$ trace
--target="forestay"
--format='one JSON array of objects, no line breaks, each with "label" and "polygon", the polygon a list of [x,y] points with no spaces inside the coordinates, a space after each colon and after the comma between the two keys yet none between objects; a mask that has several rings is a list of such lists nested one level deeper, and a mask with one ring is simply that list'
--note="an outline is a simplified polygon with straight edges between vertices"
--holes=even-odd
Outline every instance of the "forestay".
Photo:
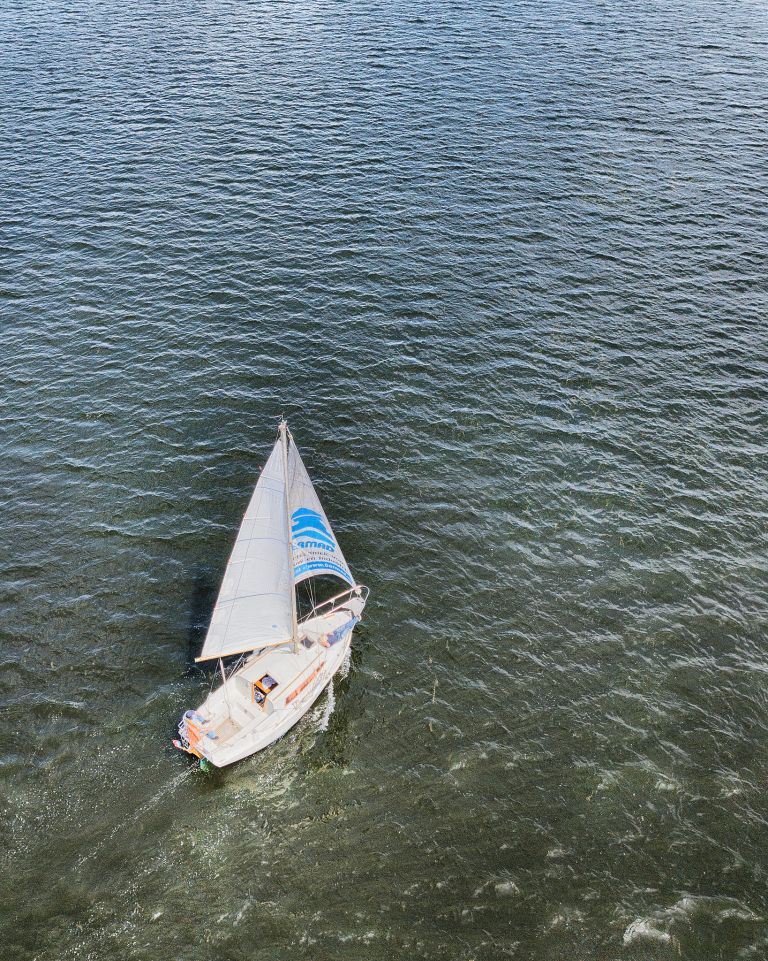
[{"label": "forestay", "polygon": [[206,660],[244,652],[290,638],[292,633],[291,593],[293,589],[292,578],[288,568],[286,501],[281,445],[278,440],[260,476],[243,520],[227,566],[201,655],[196,660]]},{"label": "forestay", "polygon": [[288,496],[291,519],[291,541],[294,571],[294,582],[298,583],[310,577],[327,574],[338,577],[350,584],[354,584],[354,579],[333,533],[314,487],[291,437],[288,452]]}]

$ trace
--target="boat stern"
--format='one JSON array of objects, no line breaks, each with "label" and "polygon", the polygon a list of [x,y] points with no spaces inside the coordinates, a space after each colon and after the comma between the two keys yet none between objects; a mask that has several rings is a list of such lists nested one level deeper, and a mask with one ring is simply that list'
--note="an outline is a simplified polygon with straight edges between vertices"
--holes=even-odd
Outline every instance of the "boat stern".
[{"label": "boat stern", "polygon": [[187,710],[183,715],[178,726],[179,737],[172,742],[175,747],[201,760],[205,759],[207,754],[205,740],[213,733],[205,729],[210,725],[208,719],[198,712],[193,710]]}]

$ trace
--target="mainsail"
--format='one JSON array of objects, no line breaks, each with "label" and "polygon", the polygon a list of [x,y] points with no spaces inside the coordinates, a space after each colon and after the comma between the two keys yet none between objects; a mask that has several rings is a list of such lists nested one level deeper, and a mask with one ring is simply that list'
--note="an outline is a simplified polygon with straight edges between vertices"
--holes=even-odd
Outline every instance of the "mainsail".
[{"label": "mainsail", "polygon": [[[292,639],[293,633],[294,585],[313,576],[331,574],[353,585],[354,580],[292,438],[283,424],[288,450],[284,452],[282,437],[277,441],[257,483],[237,536],[226,570],[199,661],[242,653]],[[289,552],[292,557],[293,571],[289,569]],[[286,497],[286,471],[288,480]]]},{"label": "mainsail", "polygon": [[294,588],[288,567],[286,501],[281,445],[278,440],[260,476],[247,509],[226,569],[209,628],[199,660],[206,660],[245,652],[282,640],[290,639],[292,632],[291,592]]}]

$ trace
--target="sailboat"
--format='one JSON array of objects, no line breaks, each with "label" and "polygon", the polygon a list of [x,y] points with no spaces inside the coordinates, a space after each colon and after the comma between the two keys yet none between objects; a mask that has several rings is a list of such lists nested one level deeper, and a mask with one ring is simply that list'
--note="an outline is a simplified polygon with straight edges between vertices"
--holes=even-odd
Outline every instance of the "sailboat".
[{"label": "sailboat", "polygon": [[[239,530],[224,576],[198,663],[217,659],[222,682],[198,708],[184,712],[174,745],[199,759],[202,766],[226,767],[266,747],[290,730],[315,702],[347,658],[354,628],[362,616],[369,590],[355,582],[286,423],[283,418],[273,450],[260,475]],[[320,576],[337,578],[346,588],[322,603],[311,603],[299,618],[296,585]]]}]

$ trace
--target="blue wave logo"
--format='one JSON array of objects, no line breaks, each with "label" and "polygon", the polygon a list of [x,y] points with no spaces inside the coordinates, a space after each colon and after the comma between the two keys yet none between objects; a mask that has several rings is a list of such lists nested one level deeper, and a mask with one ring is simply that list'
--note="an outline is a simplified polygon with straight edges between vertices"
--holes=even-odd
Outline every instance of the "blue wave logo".
[{"label": "blue wave logo", "polygon": [[291,535],[293,540],[300,548],[314,547],[334,551],[336,547],[335,541],[318,512],[305,508],[299,508],[291,516],[292,528]]}]

